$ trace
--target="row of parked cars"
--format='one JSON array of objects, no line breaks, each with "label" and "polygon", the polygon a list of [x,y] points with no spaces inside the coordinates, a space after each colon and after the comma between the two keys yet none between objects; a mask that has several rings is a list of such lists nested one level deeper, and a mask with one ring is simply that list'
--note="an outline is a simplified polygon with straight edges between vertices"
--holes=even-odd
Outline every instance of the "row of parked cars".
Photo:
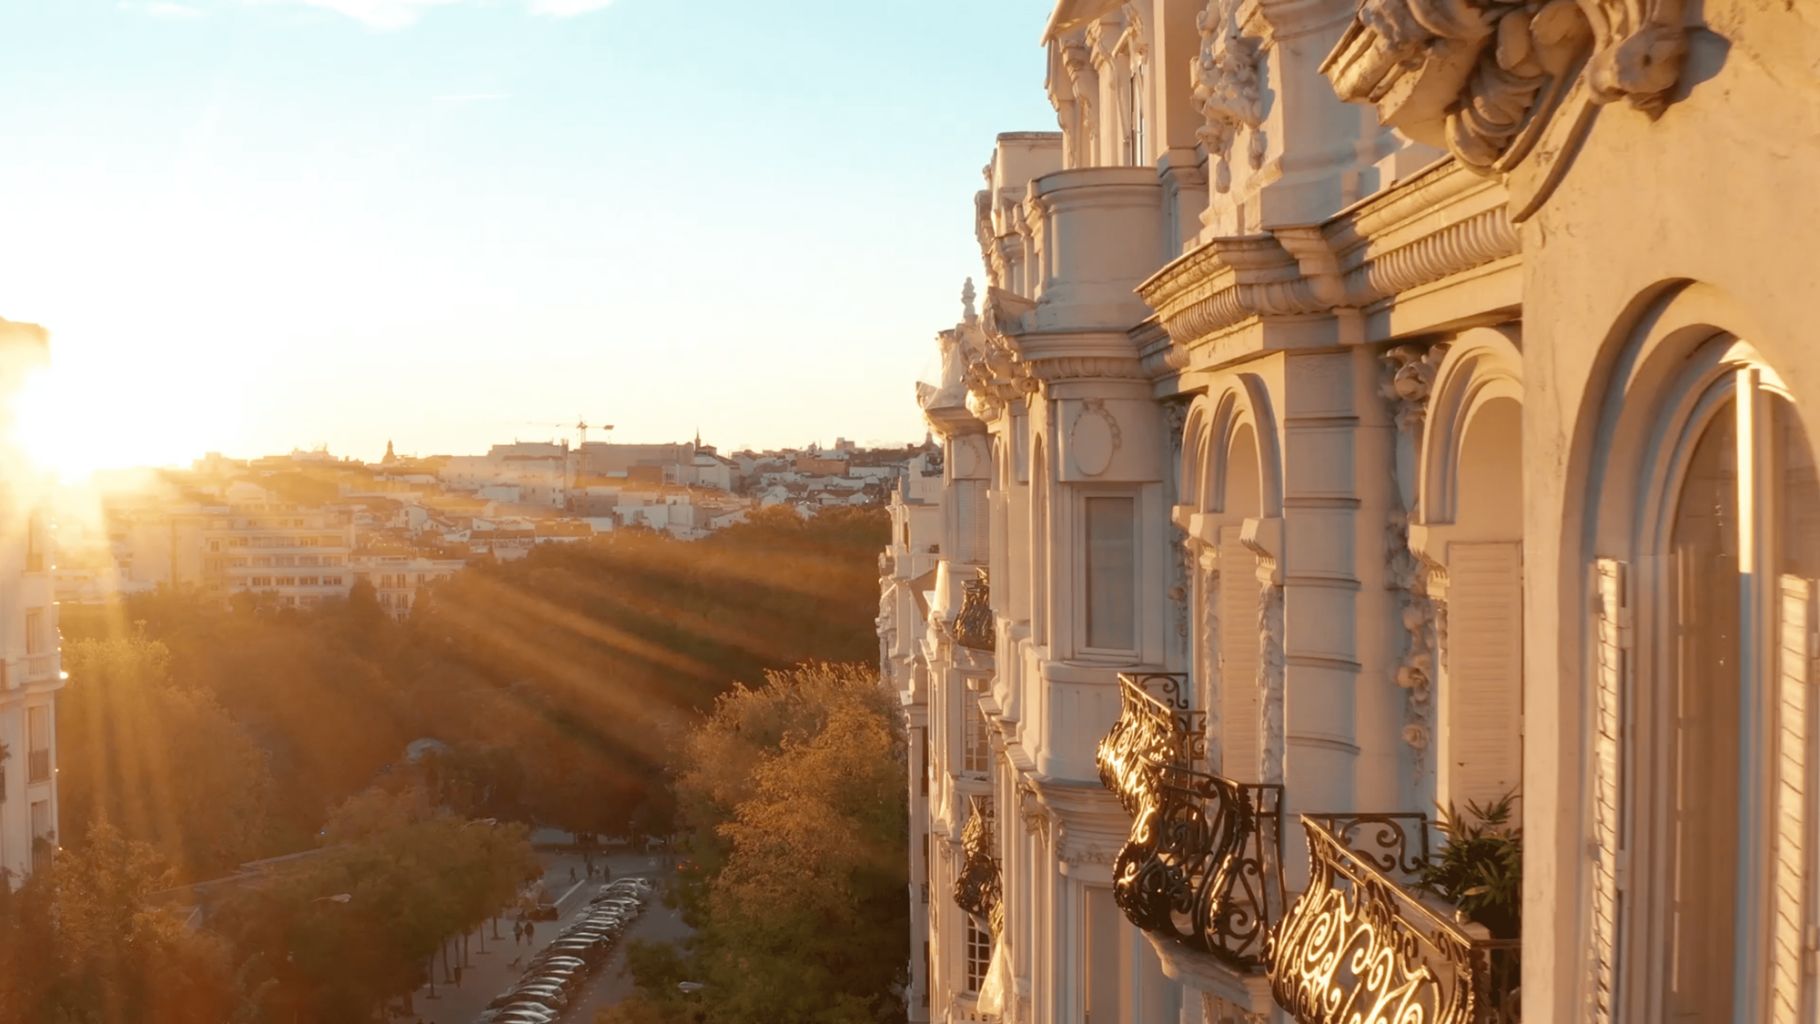
[{"label": "row of parked cars", "polygon": [[495,999],[474,1024],[549,1024],[561,1018],[571,1001],[578,996],[591,974],[607,961],[614,946],[651,897],[652,883],[643,877],[628,877],[603,884],[591,898],[588,911],[565,929],[527,963],[525,972],[515,985]]}]

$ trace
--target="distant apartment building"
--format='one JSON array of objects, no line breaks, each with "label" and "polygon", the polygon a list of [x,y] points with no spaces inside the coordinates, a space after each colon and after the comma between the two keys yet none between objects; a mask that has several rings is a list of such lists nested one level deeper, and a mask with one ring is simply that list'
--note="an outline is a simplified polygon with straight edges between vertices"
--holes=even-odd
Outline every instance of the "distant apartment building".
[{"label": "distant apartment building", "polygon": [[437,474],[444,485],[452,490],[481,491],[491,488],[511,488],[511,503],[554,509],[564,508],[575,481],[577,459],[567,443],[517,442],[493,446],[485,456],[450,456],[443,463]]},{"label": "distant apartment building", "polygon": [[257,594],[283,608],[308,608],[329,597],[346,597],[355,579],[350,560],[356,533],[352,514],[345,509],[298,505],[253,484],[237,483],[228,487],[222,502],[122,510],[111,533],[113,553],[118,566],[115,589],[122,593],[143,592],[161,587],[194,588],[225,599],[237,594]]},{"label": "distant apartment building", "polygon": [[206,518],[203,524],[202,586],[225,597],[243,593],[263,596],[282,608],[308,608],[330,597],[346,597],[355,579],[351,557],[356,536],[351,514],[341,510],[305,507],[272,500],[233,505]]},{"label": "distant apartment building", "polygon": [[364,580],[373,587],[380,605],[396,619],[407,618],[425,586],[452,577],[465,566],[464,560],[430,558],[421,555],[390,553],[356,553],[351,560],[355,579]]},{"label": "distant apartment building", "polygon": [[[58,841],[55,732],[56,692],[62,687],[50,533],[22,483],[28,478],[23,467],[7,466],[8,485],[0,495],[0,613],[0,749],[0,872],[13,885],[48,864]],[[0,402],[6,402],[27,367],[42,362],[47,351],[47,333],[38,326],[0,320]]]}]

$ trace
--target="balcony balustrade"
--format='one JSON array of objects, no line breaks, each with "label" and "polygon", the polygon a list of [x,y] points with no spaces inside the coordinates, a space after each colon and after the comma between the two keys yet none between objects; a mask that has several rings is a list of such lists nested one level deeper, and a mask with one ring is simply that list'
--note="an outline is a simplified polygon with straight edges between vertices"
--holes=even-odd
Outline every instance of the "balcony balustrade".
[{"label": "balcony balustrade", "polygon": [[24,679],[29,682],[37,682],[56,678],[58,674],[58,655],[54,653],[42,653],[24,657]]},{"label": "balcony balustrade", "polygon": [[954,901],[963,910],[984,920],[993,934],[998,934],[1003,928],[1003,906],[1000,862],[996,854],[994,834],[994,811],[989,797],[971,797],[970,802],[970,816],[962,831],[963,859],[954,889]]},{"label": "balcony balustrade", "polygon": [[995,625],[990,605],[989,577],[986,570],[980,568],[976,579],[964,581],[962,606],[955,619],[953,628],[956,644],[975,650],[991,651],[995,649]]},{"label": "balcony balustrade", "polygon": [[1301,1024],[1519,1024],[1520,939],[1490,939],[1480,925],[1459,922],[1453,909],[1414,891],[1414,876],[1427,857],[1427,820],[1420,814],[1301,816],[1309,847],[1310,885],[1271,937],[1266,964],[1275,1001]]},{"label": "balcony balustrade", "polygon": [[1121,674],[1121,716],[1097,749],[1101,780],[1134,818],[1130,834],[1114,865],[1114,900],[1136,926],[1248,972],[1260,969],[1271,926],[1282,913],[1283,889],[1280,848],[1281,786],[1238,783],[1201,769],[1205,756],[1205,713],[1188,708],[1187,679],[1178,673]]}]

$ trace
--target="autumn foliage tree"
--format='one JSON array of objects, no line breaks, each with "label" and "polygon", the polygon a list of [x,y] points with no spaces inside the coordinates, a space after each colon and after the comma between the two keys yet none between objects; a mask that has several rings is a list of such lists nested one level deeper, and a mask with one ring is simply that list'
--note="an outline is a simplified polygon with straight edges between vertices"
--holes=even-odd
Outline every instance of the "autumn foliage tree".
[{"label": "autumn foliage tree", "polygon": [[49,869],[33,876],[15,893],[0,883],[0,1024],[183,1024],[226,1019],[236,1002],[228,949],[214,936],[189,930],[155,895],[173,880],[169,868],[151,845],[129,839],[105,821],[93,825],[80,843],[59,855]]},{"label": "autumn foliage tree", "polygon": [[[903,1019],[902,989],[908,957],[906,792],[903,738],[893,707],[873,673],[857,666],[808,665],[768,674],[762,687],[738,687],[718,701],[711,718],[690,738],[677,788],[698,871],[682,893],[699,933],[681,966],[660,957],[644,958],[641,999],[607,1016],[607,1021],[686,1020],[699,1008],[709,1020],[739,1024],[785,1020],[833,1024],[870,1024]],[[689,1004],[667,983],[681,970],[702,984],[699,1007]]]}]

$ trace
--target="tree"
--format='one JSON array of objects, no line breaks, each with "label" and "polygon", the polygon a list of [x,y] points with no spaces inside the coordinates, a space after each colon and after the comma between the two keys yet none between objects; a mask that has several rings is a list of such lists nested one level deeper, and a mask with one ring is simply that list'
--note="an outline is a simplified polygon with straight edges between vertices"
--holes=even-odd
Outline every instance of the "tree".
[{"label": "tree", "polygon": [[[699,930],[686,969],[705,985],[699,996],[707,1019],[738,1024],[783,1020],[861,1024],[903,1019],[901,992],[908,955],[906,795],[902,731],[874,675],[856,666],[813,665],[768,675],[763,687],[737,689],[718,701],[712,718],[690,739],[677,789],[689,820],[691,848],[706,870],[686,897]],[[646,987],[648,1010],[685,1012],[667,991]],[[652,978],[668,978],[676,972],[651,970]]]},{"label": "tree", "polygon": [[264,752],[208,692],[176,685],[171,678],[171,654],[167,646],[140,634],[76,641],[65,650],[70,682],[59,702],[60,787],[64,832],[81,839],[92,822],[109,821],[127,838],[148,842],[186,878],[208,877],[255,855],[266,840],[266,818],[272,786]]},{"label": "tree", "polygon": [[170,884],[170,871],[151,845],[131,840],[106,823],[99,823],[18,891],[0,899],[0,1024],[140,1024],[169,1024],[226,1018],[234,998],[226,948],[213,937],[188,930],[172,908],[157,904],[152,895]]},{"label": "tree", "polygon": [[368,1021],[383,1003],[413,990],[423,981],[423,965],[451,937],[470,931],[509,903],[527,877],[539,872],[522,827],[467,820],[432,808],[422,792],[372,791],[344,803],[330,818],[330,846],[229,897],[218,912],[216,926],[258,969],[255,984],[267,1009],[281,1020],[290,1015],[313,1021]]}]

